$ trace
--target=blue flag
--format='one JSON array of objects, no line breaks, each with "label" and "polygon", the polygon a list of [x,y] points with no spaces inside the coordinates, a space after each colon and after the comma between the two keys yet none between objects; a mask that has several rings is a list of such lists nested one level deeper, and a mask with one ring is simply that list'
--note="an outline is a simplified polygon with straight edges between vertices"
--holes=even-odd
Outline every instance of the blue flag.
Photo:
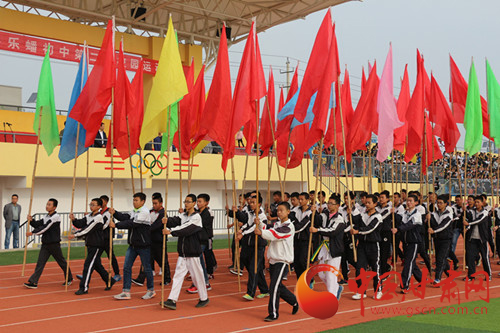
[{"label": "blue flag", "polygon": [[86,132],[83,126],[73,119],[69,117],[69,115],[81,92],[87,80],[88,75],[87,68],[87,59],[85,50],[82,54],[81,60],[79,64],[79,68],[73,88],[70,102],[68,116],[66,121],[59,154],[59,158],[63,164],[75,158],[75,149],[78,126],[80,127],[78,137],[78,157],[89,149],[85,145]]},{"label": "blue flag", "polygon": [[[280,121],[289,116],[294,114],[294,110],[297,102],[300,91],[300,86],[299,88],[292,98],[286,103],[282,109],[278,114],[278,120]],[[303,122],[299,122],[298,120],[294,118],[291,125],[291,130],[297,126],[308,123],[309,123],[310,127],[314,119],[314,114],[312,110],[314,105],[317,94],[317,91],[312,97],[309,104],[307,111],[306,117],[305,117]]]}]

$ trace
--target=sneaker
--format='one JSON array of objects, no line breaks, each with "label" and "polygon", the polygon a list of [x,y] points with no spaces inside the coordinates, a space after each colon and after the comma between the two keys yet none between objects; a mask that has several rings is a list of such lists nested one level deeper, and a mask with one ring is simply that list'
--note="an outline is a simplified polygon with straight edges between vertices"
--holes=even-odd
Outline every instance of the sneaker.
[{"label": "sneaker", "polygon": [[144,296],[142,296],[142,299],[147,300],[151,299],[156,296],[156,294],[154,290],[148,290]]},{"label": "sneaker", "polygon": [[453,270],[454,269],[455,271],[459,270],[459,264],[458,263],[454,264]]},{"label": "sneaker", "polygon": [[340,300],[342,292],[343,292],[344,288],[342,285],[339,285],[337,294],[336,297],[337,295],[337,300]]},{"label": "sneaker", "polygon": [[88,291],[82,290],[83,289],[78,289],[75,293],[75,295],[79,295],[88,294]]},{"label": "sneaker", "polygon": [[437,280],[436,280],[432,282],[431,281],[431,286],[435,288],[439,288],[440,287],[439,283],[441,282]]},{"label": "sneaker", "polygon": [[339,281],[338,284],[341,285],[346,285],[347,283],[347,281],[343,279]]},{"label": "sneaker", "polygon": [[152,270],[152,275],[155,276],[156,274],[154,270]]},{"label": "sneaker", "polygon": [[209,280],[214,279],[214,275],[213,274],[209,274],[208,276]]},{"label": "sneaker", "polygon": [[176,302],[170,299],[166,299],[168,300],[163,303],[164,307],[165,307],[172,310],[176,310]]},{"label": "sneaker", "polygon": [[160,267],[158,275],[161,276],[162,276],[162,272],[163,273],[161,269]]},{"label": "sneaker", "polygon": [[32,289],[37,289],[37,284],[35,283],[29,282],[29,281],[25,283],[24,282],[24,286],[27,288]]},{"label": "sneaker", "polygon": [[[238,275],[238,273],[236,269],[230,269],[230,272],[235,275]],[[240,269],[239,274],[241,277],[243,274],[243,273]]]},{"label": "sneaker", "polygon": [[297,303],[296,302],[293,306],[292,313],[292,315],[294,315],[298,312],[299,308],[299,304]]},{"label": "sneaker", "polygon": [[410,290],[409,288],[404,288],[401,290],[401,294],[408,294]]},{"label": "sneaker", "polygon": [[136,284],[134,285],[143,286],[144,284],[144,283],[139,281],[136,279],[132,279],[132,281],[131,279],[132,283]]},{"label": "sneaker", "polygon": [[282,280],[287,281],[288,280],[288,276],[284,276],[282,279]]},{"label": "sneaker", "polygon": [[383,294],[381,291],[377,292],[373,297],[373,299],[378,300],[380,300],[382,298]]},{"label": "sneaker", "polygon": [[189,293],[198,293],[198,290],[196,286],[192,285],[191,284],[191,288],[190,286],[186,291]]},{"label": "sneaker", "polygon": [[83,275],[79,274],[77,274],[76,277],[77,279],[82,280],[83,279]]},{"label": "sneaker", "polygon": [[201,300],[199,300],[199,301],[196,305],[195,307],[197,308],[201,308],[206,306],[209,302],[209,301],[208,297],[207,299],[203,301]]},{"label": "sneaker", "polygon": [[129,300],[131,299],[131,295],[130,292],[121,292],[123,293],[114,296],[115,299],[120,300]]},{"label": "sneaker", "polygon": [[242,297],[245,299],[249,301],[253,301],[254,299],[255,298],[249,295],[250,294],[246,294]]},{"label": "sneaker", "polygon": [[111,278],[111,281],[109,287],[106,283],[106,288],[103,290],[107,291],[111,290],[112,286],[118,281],[114,279],[116,278],[112,277],[114,278]]},{"label": "sneaker", "polygon": [[269,297],[271,295],[268,293],[260,293],[260,294],[256,296],[256,298],[261,299],[265,297]]},{"label": "sneaker", "polygon": [[362,297],[365,298],[368,296],[365,294],[362,295],[358,293],[357,293],[353,295],[352,298],[352,299],[356,300],[360,300]]},{"label": "sneaker", "polygon": [[116,282],[120,281],[121,280],[121,276],[118,274],[117,274],[113,276],[113,279],[117,281]]},{"label": "sneaker", "polygon": [[[72,284],[73,280],[73,279],[69,280],[68,279],[67,285],[70,286]],[[63,282],[62,286],[66,286],[66,282]]]},{"label": "sneaker", "polygon": [[229,270],[234,269],[235,265],[234,267],[234,264],[229,266],[228,267]]},{"label": "sneaker", "polygon": [[187,281],[192,281],[192,277],[189,275],[184,279]]},{"label": "sneaker", "polygon": [[[170,285],[170,283],[172,282],[166,282],[164,283],[165,285],[166,286]],[[160,282],[160,286],[164,284],[163,283],[163,282]]]},{"label": "sneaker", "polygon": [[271,315],[267,316],[264,320],[264,321],[269,322],[271,322],[277,320],[278,318],[273,317]]},{"label": "sneaker", "polygon": [[206,290],[208,291],[212,290],[212,288],[210,284],[206,284]]}]

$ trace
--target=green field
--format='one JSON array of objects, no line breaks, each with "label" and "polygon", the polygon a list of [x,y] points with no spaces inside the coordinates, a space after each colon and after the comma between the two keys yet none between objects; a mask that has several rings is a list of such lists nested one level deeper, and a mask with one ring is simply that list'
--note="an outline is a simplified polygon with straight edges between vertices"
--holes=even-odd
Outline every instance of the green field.
[{"label": "green field", "polygon": [[[482,301],[467,302],[445,308],[447,313],[454,312],[449,308],[455,308],[455,314],[441,314],[441,308],[437,309],[435,314],[420,314],[409,317],[407,316],[398,316],[345,327],[324,332],[347,333],[354,333],[366,331],[375,332],[399,332],[438,333],[451,332],[455,333],[476,332],[500,332],[500,326],[498,319],[500,312],[500,298],[490,299],[489,303]],[[458,308],[467,307],[469,314],[458,314]],[[473,314],[474,309],[479,313],[482,307],[483,314]],[[483,308],[487,308],[487,314],[483,313],[486,312]]]},{"label": "green field", "polygon": [[[15,251],[9,251],[0,253],[0,266],[5,265],[22,264],[23,260],[24,252],[22,249]],[[85,248],[80,246],[78,247],[71,247],[70,260],[85,259]],[[36,263],[38,257],[39,249],[27,250],[27,256],[26,263]],[[213,249],[218,249],[227,248],[228,243],[226,239],[214,239],[213,244]],[[114,252],[116,256],[124,256],[129,245],[114,245]],[[177,241],[168,241],[167,246],[168,252],[176,252]],[[63,253],[66,258],[67,252],[67,247],[63,247]],[[49,261],[54,261],[53,257],[50,257]],[[107,257],[105,252],[102,257]]]}]

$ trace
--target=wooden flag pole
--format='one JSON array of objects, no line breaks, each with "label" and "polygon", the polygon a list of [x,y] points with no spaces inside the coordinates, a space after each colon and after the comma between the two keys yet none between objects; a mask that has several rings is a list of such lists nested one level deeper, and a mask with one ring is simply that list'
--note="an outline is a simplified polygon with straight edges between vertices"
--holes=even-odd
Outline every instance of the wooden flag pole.
[{"label": "wooden flag pole", "polygon": [[[170,155],[170,148],[168,144],[170,137],[171,106],[169,104],[168,109],[167,132],[167,155],[165,189],[165,217],[167,217],[167,207],[168,201],[169,183]],[[162,268],[162,274],[165,274],[165,257],[166,241],[167,235],[163,234],[162,237],[162,265],[161,270]],[[164,308],[165,294],[165,286],[163,282],[161,285],[161,307]],[[167,230],[167,224],[163,224],[163,230]]]},{"label": "wooden flag pole", "polygon": [[194,154],[192,150],[191,149],[190,156],[190,162],[188,165],[188,193],[191,193],[191,184],[193,168],[194,158]]},{"label": "wooden flag pole", "polygon": [[[226,172],[223,172],[224,180],[224,193],[225,197],[226,207],[228,207],[228,203],[227,186]],[[227,231],[228,249],[228,253],[230,259],[231,257],[231,247],[230,232],[228,227],[227,228],[226,226]],[[226,214],[226,220],[227,226],[229,225],[229,216],[230,215]]]},{"label": "wooden flag pole", "polygon": [[[491,192],[491,197],[492,195],[491,202],[492,222],[492,227],[495,227],[495,216],[494,211],[495,207],[494,200],[494,189],[493,185],[492,168],[492,155],[491,140],[489,140],[489,149],[490,153],[489,160],[489,173]],[[494,232],[494,244],[496,248],[496,232]],[[496,250],[494,251],[493,256],[494,258]]]},{"label": "wooden flag pole", "polygon": [[[142,147],[139,146],[139,158],[140,164],[139,168],[140,178],[140,187],[142,194],[143,192],[143,178],[142,167],[143,163],[142,156]],[[168,165],[168,161],[167,159],[167,163]]]},{"label": "wooden flag pole", "polygon": [[[80,124],[77,124],[77,128],[75,148],[74,166],[73,170],[72,187],[71,200],[70,211],[70,215],[72,215],[74,211],[74,200],[75,192],[76,178],[76,174],[78,155],[78,144],[79,140]],[[70,259],[71,239],[68,237],[71,235],[72,227],[72,222],[71,218],[68,229],[67,260],[67,264],[65,276],[65,290],[67,293],[68,287],[68,283],[69,267]]]},{"label": "wooden flag pole", "polygon": [[[286,179],[289,162],[290,147],[291,129],[289,131],[287,145],[286,163],[284,172],[283,185],[283,189],[285,192],[286,188]],[[302,179],[301,187],[303,187],[303,181]],[[302,160],[301,162],[301,170],[302,172]],[[302,175],[303,173],[301,172],[301,180],[303,176]]]},{"label": "wooden flag pole", "polygon": [[[340,99],[338,103],[339,107],[341,121],[342,137],[343,148],[344,154],[344,164],[346,172],[347,170],[347,161],[346,156],[347,156],[345,140],[346,136],[345,135],[345,129],[342,112],[342,105],[340,101]],[[357,262],[357,253],[355,239],[353,234],[351,234],[351,238],[353,246],[353,249],[354,261]],[[348,208],[352,210],[350,191],[348,181],[346,184],[348,203]],[[353,230],[352,214],[353,213],[349,214],[349,221],[351,230]],[[338,85],[338,96],[341,96],[340,91],[340,85]],[[338,82],[340,82],[340,76],[338,76]]]},{"label": "wooden flag pole", "polygon": [[[395,229],[395,203],[394,192],[395,194],[394,187],[394,150],[392,150],[391,155],[391,180],[392,200],[393,206],[391,216],[392,214],[392,228]],[[395,235],[396,234],[392,233],[393,247],[393,271],[395,272],[397,271],[396,266],[397,249],[396,244]],[[397,282],[396,279],[396,273],[395,276],[395,282]]]},{"label": "wooden flag pole", "polygon": [[[271,174],[272,160],[270,154],[268,154],[267,159],[268,164],[268,168],[267,187],[267,206],[268,204],[270,209],[271,194],[271,190],[270,185]],[[283,197],[283,192],[282,194],[282,199]]]},{"label": "wooden flag pole", "polygon": [[[303,169],[303,165],[302,161],[300,166],[301,170],[301,176],[300,191],[303,192],[305,191],[303,189],[304,185],[304,180]],[[286,174],[286,170],[285,168],[285,172]]]},{"label": "wooden flag pole", "polygon": [[[372,177],[373,173],[372,169],[372,165],[371,146],[370,148],[371,142],[371,138],[367,149],[368,151],[368,191],[371,195],[372,193]],[[342,130],[344,131],[343,121],[342,124]]]},{"label": "wooden flag pole", "polygon": [[367,189],[366,186],[366,182],[365,171],[366,171],[365,167],[366,169],[365,154],[366,153],[363,149],[363,156],[362,154],[363,162],[363,167],[362,178],[364,191],[368,190]]},{"label": "wooden flag pole", "polygon": [[[256,193],[257,195],[255,211],[255,218],[256,228],[259,228],[260,221],[259,221],[258,217],[260,213],[259,200],[260,195],[259,190],[259,155],[260,151],[259,138],[259,101],[255,99],[256,110],[255,115],[256,113]],[[257,275],[258,265],[258,236],[259,235],[255,234],[255,248],[254,271]]]},{"label": "wooden flag pole", "polygon": [[[309,158],[308,154],[306,154],[307,170],[307,192],[310,192],[311,190],[310,175]],[[317,196],[317,193],[315,193],[315,196]],[[316,202],[312,203],[315,204],[315,203]]]},{"label": "wooden flag pole", "polygon": [[181,129],[180,112],[180,108],[178,108],[178,129],[179,145],[178,149],[179,163],[179,181],[180,201],[180,208],[182,208],[183,199],[182,190],[182,165],[181,146]]},{"label": "wooden flag pole", "polygon": [[[37,140],[35,153],[35,157],[33,170],[31,182],[31,187],[30,200],[28,212],[28,216],[31,216],[33,200],[35,179],[37,165],[39,152],[40,137],[41,127],[41,121],[43,106],[41,106],[39,116],[38,122],[39,121],[38,127]],[[26,233],[24,251],[22,270],[21,276],[24,276],[26,263],[27,251],[28,240],[29,236],[27,235],[28,231]],[[26,230],[29,230],[29,222],[28,220]]]},{"label": "wooden flag pole", "polygon": [[129,123],[129,119],[127,114],[126,117],[127,132],[128,140],[128,146],[129,160],[131,177],[132,189],[134,195],[136,193],[135,189],[135,185],[133,171],[132,163],[131,144],[130,134]]},{"label": "wooden flag pole", "polygon": [[89,186],[89,149],[87,149],[86,156],[86,192],[85,213],[88,213],[89,197],[89,190],[88,192]]},{"label": "wooden flag pole", "polygon": [[[409,174],[409,166],[407,162],[406,165],[406,187],[407,193],[409,190],[409,178],[408,180]],[[406,135],[405,144],[405,154],[406,152],[408,141],[408,135]]]},{"label": "wooden flag pole", "polygon": [[[468,154],[466,151],[465,158],[464,179],[464,198],[467,197],[467,170],[468,158]],[[463,230],[464,250],[464,255],[463,270],[465,273],[466,265],[466,227],[464,223],[463,226]],[[464,199],[463,201],[463,222],[467,221],[466,220],[466,214],[467,208],[465,204],[466,199],[465,201]]]},{"label": "wooden flag pole", "polygon": [[[110,140],[111,148],[110,146],[111,157],[110,170],[111,174],[110,183],[110,208],[114,208],[114,148],[114,131],[113,127],[114,119],[114,85],[112,88],[111,117],[110,124]],[[112,269],[112,261],[111,259],[113,251],[113,228],[109,227],[109,254],[110,260],[109,260],[108,283],[108,288],[111,287]],[[113,220],[113,216],[110,216],[111,220]]]},{"label": "wooden flag pole", "polygon": [[238,291],[241,292],[240,266],[239,238],[238,240],[239,222],[236,216],[236,210],[235,206],[236,202],[236,191],[235,176],[234,159],[231,159],[232,184],[233,202],[233,219],[234,223],[235,241],[235,252],[234,254],[235,258],[235,262],[237,270],[238,287]]},{"label": "wooden flag pole", "polygon": [[[307,258],[307,269],[309,269],[310,263],[311,254],[312,242],[312,234],[310,231],[309,233],[308,247]],[[317,197],[317,195],[319,184],[319,166],[316,167],[315,184],[315,191]],[[314,202],[311,207],[313,208],[312,212],[311,221],[310,220],[311,226],[314,226],[315,215],[317,211],[316,207],[315,206],[316,203]],[[324,139],[324,135],[322,135],[319,145],[320,149],[320,155],[321,153]]]},{"label": "wooden flag pole", "polygon": [[[245,193],[245,189],[247,174],[248,164],[249,156],[250,155],[246,154],[245,164],[244,173],[244,177],[242,183],[242,188],[241,195],[243,198]],[[248,142],[247,143],[248,145]]]},{"label": "wooden flag pole", "polygon": [[[424,177],[423,172],[423,168],[425,164],[426,168],[426,172],[427,171],[428,160],[428,156],[429,154],[427,144],[427,135],[426,126],[427,116],[424,110],[424,137],[422,147],[423,152],[421,160],[421,169],[423,180],[426,184],[426,191],[427,193],[429,188],[428,179],[428,171],[426,177]],[[433,261],[432,256],[432,234],[428,232],[428,234],[429,248],[428,248],[430,259],[431,265]],[[427,195],[427,208],[430,214],[430,210],[429,195]],[[430,220],[427,221],[428,227],[429,228],[431,228]],[[423,191],[422,194],[423,196]]]}]

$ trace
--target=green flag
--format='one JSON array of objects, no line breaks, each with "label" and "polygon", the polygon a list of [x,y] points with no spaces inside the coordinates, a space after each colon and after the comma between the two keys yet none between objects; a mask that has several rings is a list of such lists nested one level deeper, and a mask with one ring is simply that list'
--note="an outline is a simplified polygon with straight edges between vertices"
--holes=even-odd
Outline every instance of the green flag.
[{"label": "green flag", "polygon": [[490,118],[490,132],[491,136],[495,141],[495,143],[498,147],[500,143],[500,86],[490,66],[488,61],[486,59],[487,88],[487,92],[488,110]]},{"label": "green flag", "polygon": [[481,99],[474,63],[472,62],[469,75],[469,81],[468,86],[464,120],[464,126],[466,131],[464,147],[466,152],[473,155],[480,151],[482,143],[483,129],[482,118]]},{"label": "green flag", "polygon": [[[169,148],[172,144],[172,142],[174,135],[177,131],[178,130],[179,110],[179,103],[180,99],[178,101],[171,105],[170,114],[170,139],[168,136],[168,128],[166,133],[163,133],[162,137],[161,150],[160,154],[162,154],[169,149]],[[177,147],[179,146],[179,143],[174,142],[173,144]],[[167,125],[168,126],[168,122]]]},{"label": "green flag", "polygon": [[[49,156],[52,153],[54,148],[60,144],[60,140],[55,105],[53,83],[49,56],[50,50],[50,45],[43,60],[37,93],[36,110],[33,127],[34,130]],[[39,127],[40,118],[42,120]]]}]

